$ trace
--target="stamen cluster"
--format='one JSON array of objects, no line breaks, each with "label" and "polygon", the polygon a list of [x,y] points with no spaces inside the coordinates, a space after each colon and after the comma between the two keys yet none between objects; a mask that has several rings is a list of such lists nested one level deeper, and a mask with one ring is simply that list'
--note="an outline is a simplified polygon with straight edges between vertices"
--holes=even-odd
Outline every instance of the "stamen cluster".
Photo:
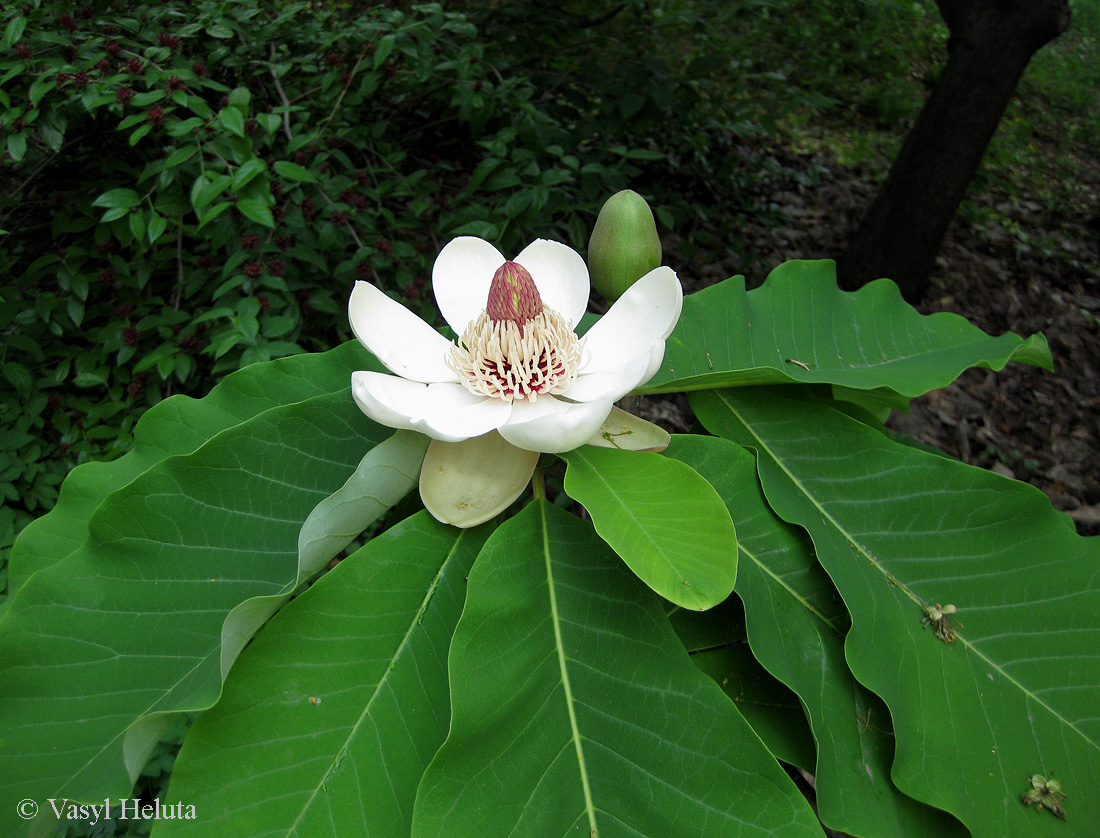
[{"label": "stamen cluster", "polygon": [[521,324],[511,320],[493,320],[485,310],[467,328],[458,342],[453,345],[446,363],[458,373],[463,386],[476,395],[510,400],[527,398],[534,402],[538,396],[564,392],[579,368],[582,356],[580,340],[562,316],[548,307],[543,307],[541,313]]}]

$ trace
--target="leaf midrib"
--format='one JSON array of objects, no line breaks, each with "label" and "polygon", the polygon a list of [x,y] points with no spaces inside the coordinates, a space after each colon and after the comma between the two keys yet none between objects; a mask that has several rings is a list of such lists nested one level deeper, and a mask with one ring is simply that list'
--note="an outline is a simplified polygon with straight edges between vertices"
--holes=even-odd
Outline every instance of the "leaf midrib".
[{"label": "leaf midrib", "polygon": [[572,691],[565,654],[553,572],[545,502],[541,502],[539,509],[542,531],[543,555],[547,579],[552,623],[554,632],[555,647],[570,725],[571,737],[575,747],[578,765],[591,838],[597,838],[598,832],[595,816],[595,810],[589,781],[581,736],[577,720]]},{"label": "leaf midrib", "polygon": [[420,625],[424,615],[437,590],[440,583],[466,534],[464,529],[459,534],[433,579],[422,601],[370,697],[366,702],[360,715],[352,726],[329,766],[320,777],[309,797],[303,804],[297,817],[284,833],[289,838],[298,835],[297,828],[321,792],[330,777],[345,758],[352,743],[364,722],[369,718],[375,702],[388,682],[397,662],[408,646],[415,631]]}]

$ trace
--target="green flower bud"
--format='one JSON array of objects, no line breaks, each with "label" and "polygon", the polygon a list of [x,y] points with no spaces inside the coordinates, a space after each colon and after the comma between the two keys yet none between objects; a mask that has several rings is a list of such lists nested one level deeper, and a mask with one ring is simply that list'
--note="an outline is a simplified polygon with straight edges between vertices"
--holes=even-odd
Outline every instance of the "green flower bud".
[{"label": "green flower bud", "polygon": [[592,284],[608,301],[613,302],[640,278],[661,265],[662,250],[652,211],[643,197],[632,190],[623,190],[610,197],[600,211],[589,242],[588,263]]}]

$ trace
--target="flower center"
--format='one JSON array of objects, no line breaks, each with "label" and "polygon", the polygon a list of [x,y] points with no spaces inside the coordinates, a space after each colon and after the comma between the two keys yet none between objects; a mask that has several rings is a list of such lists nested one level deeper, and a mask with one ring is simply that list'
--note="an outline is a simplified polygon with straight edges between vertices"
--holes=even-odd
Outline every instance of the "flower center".
[{"label": "flower center", "polygon": [[544,305],[528,271],[516,262],[506,262],[494,276],[485,310],[468,325],[458,342],[453,344],[446,363],[458,373],[463,386],[476,395],[510,400],[528,398],[534,402],[538,396],[564,392],[576,373],[581,361],[581,344],[570,324],[558,313]]}]

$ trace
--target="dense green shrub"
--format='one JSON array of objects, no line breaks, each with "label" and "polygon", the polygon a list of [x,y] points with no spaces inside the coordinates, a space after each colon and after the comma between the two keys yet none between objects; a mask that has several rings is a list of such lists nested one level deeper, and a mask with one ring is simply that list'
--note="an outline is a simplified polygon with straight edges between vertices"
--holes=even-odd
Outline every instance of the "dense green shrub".
[{"label": "dense green shrub", "polygon": [[[641,54],[637,31],[602,53],[617,69],[585,89],[576,66],[563,89],[532,81],[506,38],[482,38],[463,13],[433,5],[397,8],[170,0],[136,7],[35,2],[5,15],[0,43],[0,142],[9,163],[0,204],[0,227],[5,230],[0,305],[5,391],[0,403],[1,550],[5,553],[23,523],[52,506],[61,479],[73,463],[125,451],[137,413],[173,392],[202,393],[224,373],[253,362],[332,345],[347,336],[341,309],[350,283],[361,276],[412,302],[425,296],[431,261],[442,242],[462,233],[482,235],[514,253],[536,235],[552,235],[581,247],[602,198],[629,183],[655,196],[700,191],[692,171],[732,179],[734,169],[717,165],[735,132],[696,90],[700,64],[679,83],[665,66],[637,79],[643,100],[611,96],[642,65],[618,59]],[[681,224],[692,214],[691,203],[675,217],[663,210],[663,222]],[[672,110],[679,118],[662,136]]]}]

